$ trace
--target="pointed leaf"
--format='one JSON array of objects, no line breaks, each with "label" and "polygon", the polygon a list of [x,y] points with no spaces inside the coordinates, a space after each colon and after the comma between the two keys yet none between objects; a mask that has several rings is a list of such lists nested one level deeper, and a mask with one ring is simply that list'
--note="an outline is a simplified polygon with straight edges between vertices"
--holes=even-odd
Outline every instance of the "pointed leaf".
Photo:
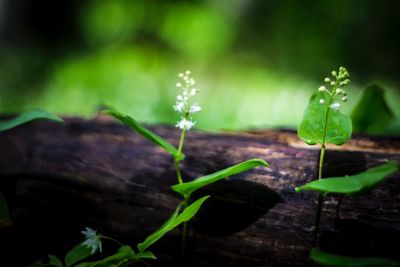
[{"label": "pointed leaf", "polygon": [[137,256],[130,246],[121,246],[117,251],[116,253],[110,256],[98,261],[94,262],[85,262],[77,265],[76,267],[80,267],[109,266],[113,266],[113,264],[117,264],[119,262],[124,260],[128,260],[137,259]]},{"label": "pointed leaf", "polygon": [[60,259],[57,257],[53,255],[48,255],[49,259],[49,264],[53,266],[59,267],[63,267],[63,265]]},{"label": "pointed leaf", "polygon": [[193,192],[205,186],[213,183],[225,178],[248,170],[260,166],[264,166],[268,167],[270,165],[262,159],[252,159],[247,161],[246,161],[227,168],[214,173],[196,179],[190,182],[173,185],[171,188],[180,194],[185,197],[189,197]]},{"label": "pointed leaf", "polygon": [[354,257],[342,256],[324,252],[316,248],[312,248],[310,255],[310,258],[317,263],[323,266],[336,267],[393,267],[400,266],[400,262],[393,260],[384,258],[370,257],[363,258],[359,257]]},{"label": "pointed leaf", "polygon": [[324,178],[326,179],[317,180],[296,188],[294,189],[298,192],[306,190],[316,191],[322,193],[338,193],[342,194],[351,195],[363,193],[371,189],[377,185],[381,182],[387,177],[396,172],[399,168],[398,164],[392,161],[388,162],[388,163],[369,169],[366,171],[355,175],[342,177]]},{"label": "pointed leaf", "polygon": [[181,160],[185,157],[183,153],[179,153],[178,151],[174,146],[158,135],[150,130],[146,128],[131,117],[127,115],[125,115],[115,110],[104,110],[103,112],[112,116],[119,120],[146,138],[150,141],[162,147],[165,151],[169,153],[176,159]]},{"label": "pointed leaf", "polygon": [[0,221],[8,221],[9,219],[9,212],[6,201],[1,192],[0,195]]},{"label": "pointed leaf", "polygon": [[72,266],[79,261],[80,261],[90,256],[91,254],[91,248],[81,244],[80,244],[76,246],[67,253],[64,260],[65,262],[66,267],[70,267]]},{"label": "pointed leaf", "polygon": [[14,118],[10,120],[4,122],[0,122],[0,132],[11,129],[25,123],[29,122],[33,120],[42,119],[51,120],[59,122],[64,122],[61,118],[54,114],[41,110],[35,110],[31,111],[25,112]]},{"label": "pointed leaf", "polygon": [[182,223],[190,220],[198,211],[204,202],[210,196],[206,196],[199,199],[190,205],[186,208],[178,215],[173,214],[174,219],[168,219],[168,223],[163,225],[162,227],[152,234],[146,238],[144,242],[138,244],[138,248],[140,253],[144,252],[148,248],[167,233]]},{"label": "pointed leaf", "polygon": [[149,251],[146,251],[142,252],[138,254],[137,255],[138,258],[143,259],[151,259],[155,260],[157,259],[155,255],[151,252]]},{"label": "pointed leaf", "polygon": [[353,110],[351,116],[353,124],[354,131],[362,133],[375,134],[386,134],[385,129],[394,122],[394,116],[388,105],[385,100],[384,95],[384,90],[380,87],[376,85],[372,85],[363,90],[362,96]]},{"label": "pointed leaf", "polygon": [[[337,145],[342,145],[351,137],[352,131],[352,123],[349,116],[341,113],[338,109],[337,111],[327,107],[329,99],[327,94],[320,92],[316,92],[311,97],[302,121],[298,128],[298,136],[306,143],[310,145],[321,144],[323,143],[325,110],[329,109],[327,130],[325,142]],[[325,99],[325,104],[323,105],[319,104],[320,99]]]}]

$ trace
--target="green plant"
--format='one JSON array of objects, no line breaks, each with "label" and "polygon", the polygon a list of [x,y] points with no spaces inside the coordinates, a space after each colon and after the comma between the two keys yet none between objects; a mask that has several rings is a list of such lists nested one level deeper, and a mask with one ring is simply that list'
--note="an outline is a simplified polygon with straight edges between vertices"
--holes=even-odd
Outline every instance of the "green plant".
[{"label": "green plant", "polygon": [[[347,102],[347,93],[343,88],[349,84],[349,73],[344,67],[340,67],[338,72],[332,71],[332,77],[328,77],[323,80],[332,88],[330,90],[323,86],[320,87],[317,92],[312,95],[303,119],[298,129],[298,135],[304,142],[311,145],[321,144],[318,173],[318,180],[306,184],[295,188],[298,193],[304,190],[315,191],[319,193],[314,233],[312,245],[313,247],[317,245],[318,234],[323,200],[324,195],[329,193],[344,194],[351,196],[364,193],[373,188],[381,182],[387,177],[398,170],[398,164],[394,162],[390,162],[351,176],[323,178],[324,155],[327,143],[338,145],[342,145],[351,137],[352,131],[352,123],[349,116],[341,113],[339,109],[341,105],[340,102]],[[367,265],[373,262],[369,258],[364,260],[360,258],[354,261],[357,265],[346,265],[347,260],[343,260],[343,265],[341,265],[341,256],[334,257],[330,254],[324,253],[314,248],[311,252],[311,258],[322,265],[331,266],[378,266],[376,265]]]},{"label": "green plant", "polygon": [[[98,234],[97,232],[89,228],[82,232],[85,237],[85,241],[71,249],[66,255],[63,262],[57,257],[49,254],[47,263],[40,261],[33,263],[28,267],[41,267],[45,266],[68,267],[94,267],[129,266],[134,263],[148,259],[156,259],[155,255],[150,251],[148,249],[161,238],[166,234],[181,224],[188,221],[193,218],[203,204],[210,196],[204,196],[183,209],[182,203],[178,206],[174,212],[170,217],[160,228],[150,235],[142,242],[137,245],[137,252],[130,246],[121,244],[120,242],[112,238]],[[87,262],[81,262],[98,251],[102,252],[102,240],[110,240],[116,242],[120,246],[115,253],[107,257],[95,261]]]},{"label": "green plant", "polygon": [[[152,142],[162,147],[167,152],[173,156],[177,179],[178,184],[172,186],[172,189],[180,194],[183,200],[182,204],[185,208],[190,201],[191,193],[203,187],[232,175],[243,172],[258,166],[269,166],[268,163],[261,159],[252,159],[238,164],[212,174],[200,177],[189,182],[184,182],[181,171],[180,162],[184,160],[185,156],[183,150],[186,131],[187,132],[197,123],[193,120],[192,115],[202,110],[198,103],[194,102],[194,98],[200,90],[195,88],[195,81],[191,76],[191,72],[187,71],[179,74],[180,81],[175,86],[182,91],[177,97],[176,104],[172,108],[182,116],[175,126],[181,130],[178,147],[177,148],[155,133],[143,126],[132,118],[113,109],[105,110],[104,112],[116,118]],[[184,255],[185,242],[187,233],[187,224],[185,221],[183,225],[182,242],[182,250]]]},{"label": "green plant", "polygon": [[[41,110],[32,110],[34,111],[29,111],[21,113],[21,114],[14,118],[9,120],[0,122],[0,133],[5,131],[10,130],[16,127],[34,120],[43,119],[50,120],[58,122],[64,122],[61,118],[54,114]],[[0,192],[0,226],[3,224],[8,224],[10,220],[9,210],[6,202],[4,197]]]}]

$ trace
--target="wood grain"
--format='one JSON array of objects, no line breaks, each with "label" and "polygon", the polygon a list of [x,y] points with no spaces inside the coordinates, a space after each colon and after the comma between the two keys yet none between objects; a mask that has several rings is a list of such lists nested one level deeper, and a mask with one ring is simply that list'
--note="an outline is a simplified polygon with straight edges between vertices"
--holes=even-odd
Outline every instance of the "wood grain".
[{"label": "wood grain", "polygon": [[[104,118],[89,120],[68,117],[63,125],[46,122],[35,122],[0,134],[0,188],[9,203],[13,224],[0,230],[0,257],[4,266],[21,266],[51,254],[62,255],[70,248],[82,240],[81,230],[87,225],[104,234],[134,246],[162,224],[179,203],[179,196],[168,188],[176,182],[172,157],[125,126]],[[255,266],[312,266],[307,257],[311,244],[317,197],[313,192],[295,193],[294,187],[316,179],[319,148],[302,145],[295,132],[288,130],[260,130],[258,131],[214,133],[191,131],[187,136],[184,151],[186,155],[182,170],[185,181],[210,173],[251,158],[262,158],[271,164],[270,168],[260,167],[215,184],[197,193],[194,198],[207,194],[213,195],[191,224],[185,266]],[[321,224],[320,245],[322,249],[348,255],[398,257],[397,245],[400,238],[400,182],[398,172],[366,195],[354,198],[344,197],[337,214],[338,196],[325,197]],[[352,174],[391,160],[400,161],[400,138],[356,136],[347,144],[327,151],[324,176]],[[180,231],[176,230],[165,237],[151,249],[159,258],[151,266],[178,266],[180,256]],[[152,126],[153,130],[176,146],[180,132],[168,126]],[[116,248],[115,244],[105,241],[105,254]]]}]

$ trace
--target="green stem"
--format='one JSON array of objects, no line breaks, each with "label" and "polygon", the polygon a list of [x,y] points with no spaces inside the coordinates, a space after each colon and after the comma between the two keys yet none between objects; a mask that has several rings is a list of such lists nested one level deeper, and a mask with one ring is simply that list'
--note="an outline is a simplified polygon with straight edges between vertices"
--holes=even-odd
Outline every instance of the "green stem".
[{"label": "green stem", "polygon": [[106,236],[100,235],[99,237],[103,239],[105,239],[113,241],[122,246],[123,246],[123,244],[117,240]]},{"label": "green stem", "polygon": [[[321,180],[322,178],[323,169],[323,165],[326,147],[326,139],[328,122],[330,107],[336,94],[337,84],[335,84],[332,92],[330,95],[330,97],[327,108],[324,115],[323,128],[323,138],[321,146],[320,156],[319,160],[318,179]],[[318,199],[316,216],[314,233],[313,234],[312,247],[316,246],[318,238],[321,217],[323,202],[323,195],[319,193]]]},{"label": "green stem", "polygon": [[[179,165],[180,159],[176,158],[175,159],[175,168],[177,173],[177,177],[179,184],[182,184],[183,182],[182,176]],[[183,128],[181,134],[178,149],[178,155],[180,155],[182,153],[184,140],[185,136],[186,128]]]},{"label": "green stem", "polygon": [[[183,222],[182,234],[182,238],[181,255],[181,265],[184,266],[185,266],[185,258],[186,244],[188,229],[188,221],[184,221],[186,222]],[[189,201],[189,198],[185,197],[183,208],[184,210],[187,206]]]}]

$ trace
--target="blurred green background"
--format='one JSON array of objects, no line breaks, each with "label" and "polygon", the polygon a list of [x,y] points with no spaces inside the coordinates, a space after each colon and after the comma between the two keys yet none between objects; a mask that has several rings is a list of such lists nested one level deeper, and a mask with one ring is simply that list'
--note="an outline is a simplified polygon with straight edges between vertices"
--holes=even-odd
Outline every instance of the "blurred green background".
[{"label": "blurred green background", "polygon": [[344,65],[350,71],[352,83],[348,90],[349,102],[344,109],[349,112],[365,86],[376,83],[385,88],[385,96],[396,116],[400,118],[400,75],[399,1],[336,1],[199,0],[195,1],[161,0],[62,0],[58,1],[0,0],[0,113],[7,113],[39,108],[65,115],[94,116],[98,106],[105,104],[113,106],[143,122],[174,124],[179,117],[172,109],[178,91],[175,86],[179,73],[190,68],[200,91],[198,101],[204,110],[195,116],[199,128],[212,130],[272,127],[295,127],[301,119],[309,97],[330,71]]}]

